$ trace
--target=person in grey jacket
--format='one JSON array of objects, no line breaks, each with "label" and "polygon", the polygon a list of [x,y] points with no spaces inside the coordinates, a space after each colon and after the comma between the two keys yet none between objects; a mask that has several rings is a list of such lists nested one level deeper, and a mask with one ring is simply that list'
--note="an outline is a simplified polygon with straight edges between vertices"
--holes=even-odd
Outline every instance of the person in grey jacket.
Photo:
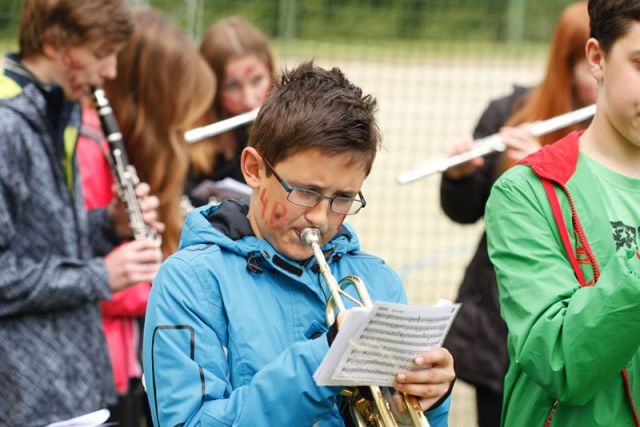
[{"label": "person in grey jacket", "polygon": [[[123,0],[24,0],[19,37],[20,51],[5,58],[0,86],[0,426],[42,426],[104,408],[115,399],[108,355],[102,330],[98,301],[109,298],[111,291],[120,290],[140,281],[149,281],[155,276],[161,257],[158,242],[140,241],[123,244],[104,259],[99,257],[131,236],[128,217],[121,202],[101,210],[85,213],[74,153],[75,144],[81,119],[78,99],[89,92],[89,88],[115,76],[116,54],[131,33],[130,13]],[[148,185],[142,184],[136,188],[145,221],[161,232],[162,224],[155,222],[158,199],[148,195]]]}]

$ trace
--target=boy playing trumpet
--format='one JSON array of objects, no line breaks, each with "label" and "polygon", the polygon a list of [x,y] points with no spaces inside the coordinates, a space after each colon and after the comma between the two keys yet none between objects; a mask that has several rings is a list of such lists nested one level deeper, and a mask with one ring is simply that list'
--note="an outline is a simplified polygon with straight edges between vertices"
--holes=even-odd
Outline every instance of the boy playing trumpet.
[{"label": "boy playing trumpet", "polygon": [[[347,216],[358,213],[366,204],[361,188],[381,142],[374,116],[376,100],[348,81],[339,69],[325,70],[308,62],[285,74],[263,105],[251,131],[250,140],[240,159],[246,183],[253,189],[249,205],[233,201],[201,208],[188,216],[183,232],[181,250],[164,263],[152,289],[145,327],[145,378],[155,425],[224,425],[255,426],[342,425],[340,387],[318,387],[311,378],[329,348],[324,317],[328,291],[321,279],[311,248],[301,241],[301,230],[310,227],[319,229],[321,246],[336,278],[352,273],[364,279],[373,300],[403,302],[407,300],[398,276],[378,258],[362,253],[354,229],[344,222]],[[398,373],[395,389],[418,397],[433,427],[446,426],[449,406],[447,396],[454,378],[453,359],[444,348],[414,356],[415,366],[433,365],[430,369]]]}]

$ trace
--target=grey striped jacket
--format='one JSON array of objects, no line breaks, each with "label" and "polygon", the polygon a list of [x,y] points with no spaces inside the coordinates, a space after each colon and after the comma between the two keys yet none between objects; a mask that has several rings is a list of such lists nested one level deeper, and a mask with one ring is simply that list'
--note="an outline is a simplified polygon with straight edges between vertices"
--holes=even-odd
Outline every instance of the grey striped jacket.
[{"label": "grey striped jacket", "polygon": [[[104,261],[93,254],[106,252],[114,244],[108,237],[112,231],[104,210],[85,214],[79,178],[74,162],[69,170],[73,179],[69,180],[65,175],[63,134],[75,140],[80,122],[79,104],[70,108],[64,131],[57,132],[51,118],[58,116],[68,102],[63,100],[60,88],[45,88],[30,82],[20,88],[11,72],[6,70],[0,78],[0,426],[40,426],[102,408],[113,401],[114,392],[109,359],[100,319],[99,300],[109,298],[110,293]],[[4,64],[19,70],[20,66],[9,58]],[[63,123],[68,115],[62,114]]]}]

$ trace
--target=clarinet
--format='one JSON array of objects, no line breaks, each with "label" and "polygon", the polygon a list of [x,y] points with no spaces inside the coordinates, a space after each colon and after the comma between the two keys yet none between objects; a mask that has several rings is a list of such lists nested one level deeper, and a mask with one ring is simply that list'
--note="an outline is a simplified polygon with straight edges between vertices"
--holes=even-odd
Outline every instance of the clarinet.
[{"label": "clarinet", "polygon": [[156,230],[144,222],[142,212],[139,205],[135,190],[140,181],[134,166],[130,164],[124,145],[120,130],[110,104],[103,89],[98,87],[93,87],[92,91],[96,108],[99,115],[102,130],[109,146],[108,159],[116,180],[118,195],[123,202],[127,211],[130,227],[136,240],[149,240],[160,241],[160,237]]}]

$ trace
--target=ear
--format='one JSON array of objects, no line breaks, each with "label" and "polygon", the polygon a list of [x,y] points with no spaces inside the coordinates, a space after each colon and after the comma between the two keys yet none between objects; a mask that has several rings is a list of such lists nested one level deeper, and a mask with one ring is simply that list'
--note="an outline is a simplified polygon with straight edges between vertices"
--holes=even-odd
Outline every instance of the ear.
[{"label": "ear", "polygon": [[59,53],[59,50],[54,44],[47,40],[43,40],[42,45],[42,51],[46,57],[50,59],[54,59]]},{"label": "ear", "polygon": [[591,73],[598,83],[600,83],[604,76],[605,54],[600,45],[598,40],[593,38],[589,38],[587,42],[585,48],[586,57],[590,67]]},{"label": "ear", "polygon": [[264,163],[261,156],[253,147],[245,147],[241,155],[241,169],[247,185],[254,189],[259,187],[261,183],[261,178],[260,174],[264,172]]}]

